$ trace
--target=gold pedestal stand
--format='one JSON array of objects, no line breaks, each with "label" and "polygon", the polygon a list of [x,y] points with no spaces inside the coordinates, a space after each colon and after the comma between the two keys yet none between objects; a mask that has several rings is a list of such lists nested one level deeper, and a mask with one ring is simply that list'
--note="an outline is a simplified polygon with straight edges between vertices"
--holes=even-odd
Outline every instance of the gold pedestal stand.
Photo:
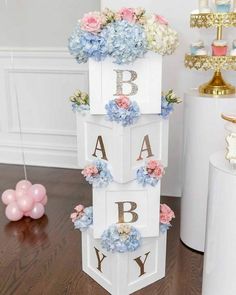
[{"label": "gold pedestal stand", "polygon": [[199,89],[200,94],[206,94],[215,96],[230,95],[235,94],[235,87],[225,82],[221,74],[221,71],[216,71],[212,79],[207,83],[200,86]]},{"label": "gold pedestal stand", "polygon": [[[197,70],[214,70],[215,72],[213,77],[208,83],[204,84],[199,87],[199,93],[204,94],[216,96],[230,95],[235,94],[236,90],[235,87],[225,82],[221,74],[221,70],[236,70],[236,56],[199,56],[185,55],[185,66],[191,69],[194,68]],[[236,13],[231,13],[220,13],[192,14],[190,21],[191,27],[206,28],[213,27],[217,27],[217,40],[222,40],[222,27],[236,27]]]}]

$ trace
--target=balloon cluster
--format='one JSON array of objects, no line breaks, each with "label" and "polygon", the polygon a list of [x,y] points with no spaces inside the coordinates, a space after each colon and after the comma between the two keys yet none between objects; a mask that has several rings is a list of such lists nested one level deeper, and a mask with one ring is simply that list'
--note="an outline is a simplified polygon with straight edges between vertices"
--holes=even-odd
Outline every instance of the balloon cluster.
[{"label": "balloon cluster", "polygon": [[9,189],[3,192],[2,197],[2,202],[7,206],[5,210],[5,214],[7,218],[11,221],[16,221],[20,220],[23,216],[27,216],[33,219],[39,219],[44,215],[45,211],[44,207],[47,203],[47,199],[46,190],[44,186],[40,184],[36,184],[32,185],[32,183],[27,180],[22,180],[17,183],[15,190]]}]

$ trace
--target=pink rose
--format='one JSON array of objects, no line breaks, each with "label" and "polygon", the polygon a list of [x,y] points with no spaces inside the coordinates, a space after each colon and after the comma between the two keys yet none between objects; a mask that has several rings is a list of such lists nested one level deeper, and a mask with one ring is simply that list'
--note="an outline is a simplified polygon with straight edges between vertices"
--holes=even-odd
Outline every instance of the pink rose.
[{"label": "pink rose", "polygon": [[147,167],[147,168],[153,170],[158,166],[158,162],[155,160],[150,160],[149,162],[148,160]]},{"label": "pink rose", "polygon": [[172,211],[170,207],[165,204],[161,204],[160,207],[160,222],[164,224],[170,224],[170,223],[175,216],[174,212]]},{"label": "pink rose", "polygon": [[73,209],[77,212],[72,213],[70,216],[70,217],[72,220],[72,222],[75,222],[76,220],[81,218],[84,214],[84,208],[86,208],[82,205],[78,205]]},{"label": "pink rose", "polygon": [[160,221],[162,224],[166,224],[170,225],[170,221],[167,217],[166,215],[161,213],[160,216]]},{"label": "pink rose", "polygon": [[84,210],[84,206],[82,205],[78,205],[73,209],[79,213],[83,211]]},{"label": "pink rose", "polygon": [[168,25],[168,21],[162,16],[158,15],[155,15],[155,19],[157,23],[158,22],[160,24],[164,25]]},{"label": "pink rose", "polygon": [[98,170],[96,166],[91,165],[91,166],[84,167],[86,168],[81,172],[84,177],[88,177],[98,174]]},{"label": "pink rose", "polygon": [[75,222],[77,218],[77,213],[72,213],[70,216],[70,217],[72,220],[72,222]]},{"label": "pink rose", "polygon": [[118,12],[118,16],[122,19],[132,23],[136,21],[136,18],[135,9],[131,8],[123,8]]},{"label": "pink rose", "polygon": [[91,32],[92,33],[96,33],[100,31],[102,26],[102,18],[99,12],[91,12],[89,13],[84,15],[84,16],[81,21],[81,29],[85,31]]},{"label": "pink rose", "polygon": [[115,100],[115,101],[118,106],[119,107],[124,109],[128,109],[131,103],[129,98],[125,96],[120,96],[120,97]]},{"label": "pink rose", "polygon": [[154,169],[153,173],[155,177],[160,178],[164,175],[164,169],[162,165],[160,165]]}]

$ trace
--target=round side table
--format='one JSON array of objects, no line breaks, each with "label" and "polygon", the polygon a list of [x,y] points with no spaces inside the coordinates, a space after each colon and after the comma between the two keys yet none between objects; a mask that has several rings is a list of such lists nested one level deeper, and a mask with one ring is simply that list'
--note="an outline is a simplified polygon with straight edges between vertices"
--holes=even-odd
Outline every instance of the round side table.
[{"label": "round side table", "polygon": [[225,149],[226,144],[223,139],[226,133],[224,127],[225,121],[221,119],[221,113],[230,113],[236,109],[236,96],[217,98],[210,96],[201,96],[196,89],[185,95],[184,106],[184,175],[183,196],[181,202],[181,224],[180,233],[181,239],[188,247],[204,252],[207,204],[208,188],[209,158],[212,153]]},{"label": "round side table", "polygon": [[235,212],[236,204],[236,172],[225,158],[225,152],[219,152],[211,156],[210,161],[209,186],[208,213],[207,221],[206,240],[203,277],[203,295],[236,295],[236,281],[235,277],[236,263],[236,216]]}]

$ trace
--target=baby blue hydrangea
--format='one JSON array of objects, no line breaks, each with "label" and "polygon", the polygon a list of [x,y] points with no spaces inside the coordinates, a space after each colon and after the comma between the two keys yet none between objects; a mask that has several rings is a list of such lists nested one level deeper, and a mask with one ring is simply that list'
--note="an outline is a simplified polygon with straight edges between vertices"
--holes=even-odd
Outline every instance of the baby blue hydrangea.
[{"label": "baby blue hydrangea", "polygon": [[159,114],[163,117],[161,118],[168,119],[169,115],[173,112],[174,108],[174,104],[178,104],[182,102],[182,100],[178,97],[177,96],[173,90],[171,89],[166,93],[162,93],[161,104],[161,114]]},{"label": "baby blue hydrangea", "polygon": [[103,29],[106,33],[108,50],[110,56],[114,57],[114,63],[119,64],[126,64],[134,62],[138,58],[143,57],[147,50],[147,42],[145,33],[143,28],[138,24],[134,24],[124,20],[116,21],[109,24]]},{"label": "baby blue hydrangea", "polygon": [[85,113],[90,110],[90,106],[88,105],[82,105],[84,104],[79,105],[75,103],[72,103],[72,111],[74,112]]},{"label": "baby blue hydrangea", "polygon": [[161,114],[160,114],[163,119],[168,119],[170,114],[173,112],[174,108],[173,103],[171,103],[167,101],[165,96],[163,94],[161,101]]},{"label": "baby blue hydrangea", "polygon": [[84,231],[88,229],[88,227],[92,225],[93,223],[93,207],[88,207],[84,209],[84,215],[80,218],[76,219],[74,222],[74,227],[75,229],[79,229],[80,231]]},{"label": "baby blue hydrangea", "polygon": [[160,223],[160,232],[164,234],[166,232],[170,229],[171,225],[169,224],[164,224]]},{"label": "baby blue hydrangea", "polygon": [[130,233],[125,236],[125,237],[119,234],[118,229],[118,225],[113,225],[108,228],[108,229],[104,231],[101,237],[101,244],[102,248],[109,252],[116,253],[114,252],[123,253],[136,251],[139,248],[141,244],[140,240],[141,238],[140,234],[137,229],[133,228],[135,227],[130,227]]},{"label": "baby blue hydrangea", "polygon": [[125,127],[129,125],[131,125],[137,122],[137,121],[140,116],[140,110],[138,105],[135,101],[131,102],[130,107],[129,105],[128,109],[121,108],[116,104],[115,100],[110,100],[105,106],[105,107],[107,114],[107,119],[112,122],[113,121],[119,123],[120,123]]},{"label": "baby blue hydrangea", "polygon": [[113,177],[111,174],[110,170],[108,168],[108,164],[104,161],[99,159],[92,162],[92,165],[96,166],[99,172],[97,175],[92,176],[88,176],[87,175],[86,180],[88,183],[93,185],[93,187],[106,187],[113,181]]},{"label": "baby blue hydrangea", "polygon": [[142,167],[137,170],[137,182],[143,186],[144,188],[146,185],[150,185],[154,187],[158,184],[159,180],[158,178],[154,177],[151,176],[147,171],[145,167]]},{"label": "baby blue hydrangea", "polygon": [[78,63],[83,63],[87,62],[89,58],[91,58],[97,61],[100,61],[105,59],[108,54],[107,39],[105,30],[103,31],[97,35],[92,33],[81,30],[80,25],[78,24],[69,39],[69,43],[68,47],[70,52],[76,59]]}]

